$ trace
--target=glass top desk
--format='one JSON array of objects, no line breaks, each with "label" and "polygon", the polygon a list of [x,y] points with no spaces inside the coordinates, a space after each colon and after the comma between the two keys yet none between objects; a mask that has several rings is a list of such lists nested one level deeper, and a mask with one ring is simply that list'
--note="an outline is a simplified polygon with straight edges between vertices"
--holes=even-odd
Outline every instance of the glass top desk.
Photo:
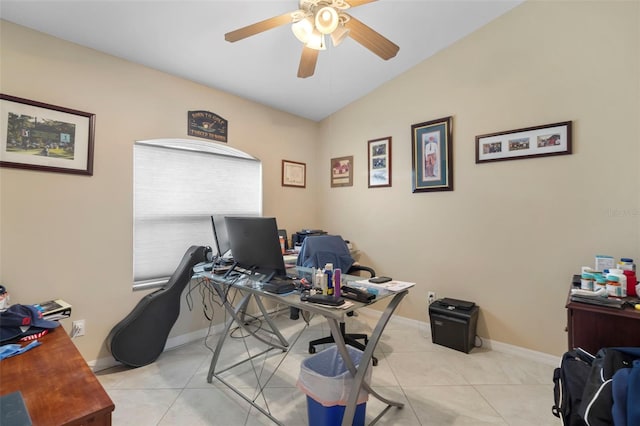
[{"label": "glass top desk", "polygon": [[[348,369],[355,378],[346,404],[342,425],[352,425],[360,389],[364,389],[371,395],[387,405],[385,409],[374,419],[373,424],[393,406],[402,408],[405,404],[384,398],[371,388],[364,380],[366,372],[370,366],[374,351],[388,322],[402,300],[408,293],[408,289],[397,292],[380,289],[373,304],[385,299],[389,302],[373,330],[360,362],[356,368],[350,357],[340,329],[340,323],[345,322],[348,313],[369,305],[352,300],[353,305],[346,309],[326,307],[316,304],[301,301],[297,291],[285,294],[274,294],[262,290],[260,282],[245,275],[238,277],[226,277],[208,272],[199,272],[193,277],[203,279],[221,299],[223,305],[230,316],[225,325],[223,332],[216,345],[207,377],[207,382],[212,383],[214,377],[277,424],[282,425],[273,415],[255,402],[257,396],[251,398],[222,377],[221,374],[277,348],[285,353],[290,345],[273,321],[262,300],[270,300],[293,307],[300,308],[308,324],[308,313],[320,315],[325,318],[329,325],[337,347]],[[219,366],[221,351],[234,323],[251,336],[267,345],[267,349],[228,366]],[[255,302],[269,328],[268,330],[255,330],[248,326],[245,316],[251,299]],[[310,277],[311,269],[302,267],[295,267],[287,270],[289,274],[301,277],[305,276]],[[343,280],[347,282],[363,279],[361,277],[342,274]],[[230,289],[235,289],[241,297],[229,298],[228,294]],[[260,392],[265,388],[261,385]]]}]

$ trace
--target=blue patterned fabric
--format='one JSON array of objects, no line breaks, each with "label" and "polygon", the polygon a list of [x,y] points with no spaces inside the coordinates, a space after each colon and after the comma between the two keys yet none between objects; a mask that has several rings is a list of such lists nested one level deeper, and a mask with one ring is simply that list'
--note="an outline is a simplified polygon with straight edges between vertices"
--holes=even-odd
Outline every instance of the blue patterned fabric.
[{"label": "blue patterned fabric", "polygon": [[338,235],[323,235],[319,236],[310,236],[305,238],[298,256],[297,261],[298,266],[322,268],[328,263],[332,263],[334,270],[338,268],[345,273],[350,269],[354,262],[354,260],[351,256],[346,242]]}]

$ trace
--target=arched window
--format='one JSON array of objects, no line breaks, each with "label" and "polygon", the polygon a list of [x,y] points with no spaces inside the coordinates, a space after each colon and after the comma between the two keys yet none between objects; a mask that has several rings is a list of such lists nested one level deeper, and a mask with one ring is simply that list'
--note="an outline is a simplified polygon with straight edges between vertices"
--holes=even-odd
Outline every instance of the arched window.
[{"label": "arched window", "polygon": [[134,288],[148,288],[165,282],[174,271],[188,248],[192,245],[210,245],[216,252],[210,216],[214,214],[243,215],[262,215],[262,168],[259,160],[243,152],[223,144],[187,139],[157,139],[135,142],[134,150]]}]

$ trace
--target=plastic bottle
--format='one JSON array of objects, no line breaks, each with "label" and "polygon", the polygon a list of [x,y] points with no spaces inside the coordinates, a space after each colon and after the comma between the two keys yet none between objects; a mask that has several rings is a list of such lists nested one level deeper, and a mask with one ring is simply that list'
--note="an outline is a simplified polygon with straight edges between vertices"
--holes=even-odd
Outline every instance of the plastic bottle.
[{"label": "plastic bottle", "polygon": [[322,291],[322,294],[326,294],[326,290],[327,290],[326,284],[325,275],[321,268],[316,270],[315,281],[315,285],[316,287],[320,287]]},{"label": "plastic bottle", "polygon": [[624,270],[623,272],[626,278],[627,282],[626,289],[627,287],[627,296],[637,296],[636,285],[637,287],[637,279],[636,272],[632,270]]},{"label": "plastic bottle", "polygon": [[607,291],[608,296],[613,297],[621,297],[622,291],[621,293],[621,288],[619,280],[619,277],[613,274],[607,274],[607,281],[606,285]]},{"label": "plastic bottle", "polygon": [[333,295],[334,293],[333,280],[333,264],[328,262],[325,266],[325,273],[327,277],[327,294],[329,295]]},{"label": "plastic bottle", "polygon": [[334,295],[337,299],[341,297],[341,270],[340,268],[336,268],[333,274],[333,279]]},{"label": "plastic bottle", "polygon": [[285,241],[283,236],[279,236],[279,241],[281,249],[281,252],[284,256],[285,252]]},{"label": "plastic bottle", "polygon": [[627,270],[631,270],[635,272],[636,270],[636,266],[633,262],[633,259],[629,258],[621,258],[619,262],[617,263],[617,267],[618,269]]},{"label": "plastic bottle", "polygon": [[627,295],[627,278],[624,274],[624,271],[619,269],[610,269],[609,274],[612,274],[618,277],[618,280],[620,284],[620,288],[621,292],[620,297],[626,297]]},{"label": "plastic bottle", "polygon": [[606,290],[606,280],[605,276],[599,274],[595,276],[594,291],[598,292],[601,288],[602,289]]},{"label": "plastic bottle", "polygon": [[586,290],[593,291],[594,289],[594,283],[595,279],[593,274],[584,272],[586,273],[582,273],[581,278],[581,288],[582,290]]}]

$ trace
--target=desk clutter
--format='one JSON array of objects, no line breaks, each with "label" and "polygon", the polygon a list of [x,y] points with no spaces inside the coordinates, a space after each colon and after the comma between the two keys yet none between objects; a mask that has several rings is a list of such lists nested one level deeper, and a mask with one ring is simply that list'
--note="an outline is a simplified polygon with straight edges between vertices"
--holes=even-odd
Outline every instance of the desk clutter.
[{"label": "desk clutter", "polygon": [[595,255],[595,267],[582,266],[580,275],[573,275],[570,301],[622,309],[629,307],[640,310],[640,301],[637,297],[640,293],[640,285],[637,280],[636,267],[631,258],[622,258],[617,263],[612,256],[602,255]]},{"label": "desk clutter", "polygon": [[[48,333],[50,329],[56,328],[60,325],[56,320],[69,317],[71,313],[71,305],[62,300],[53,300],[37,304],[9,304],[9,297],[6,288],[2,285],[2,307],[0,310],[0,344],[28,342],[34,341]],[[22,353],[20,345],[14,345],[10,356]]]}]

